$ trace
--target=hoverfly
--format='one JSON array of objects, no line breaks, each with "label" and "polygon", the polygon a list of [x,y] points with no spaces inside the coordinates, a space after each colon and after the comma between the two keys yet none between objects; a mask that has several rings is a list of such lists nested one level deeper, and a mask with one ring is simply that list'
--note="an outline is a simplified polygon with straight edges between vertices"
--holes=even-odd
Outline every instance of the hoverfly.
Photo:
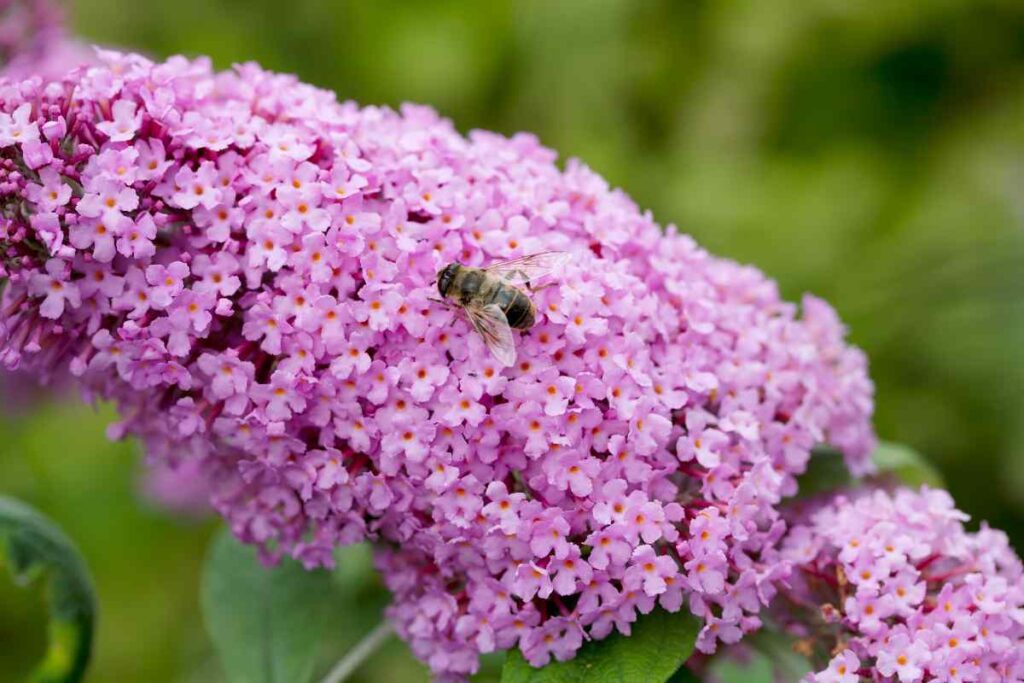
[{"label": "hoverfly", "polygon": [[465,311],[472,325],[496,359],[508,368],[515,364],[516,352],[512,329],[527,331],[536,322],[536,308],[521,287],[536,292],[532,283],[564,265],[569,260],[566,252],[547,251],[494,264],[485,268],[475,268],[452,262],[437,273],[438,291],[443,298],[452,300]]}]

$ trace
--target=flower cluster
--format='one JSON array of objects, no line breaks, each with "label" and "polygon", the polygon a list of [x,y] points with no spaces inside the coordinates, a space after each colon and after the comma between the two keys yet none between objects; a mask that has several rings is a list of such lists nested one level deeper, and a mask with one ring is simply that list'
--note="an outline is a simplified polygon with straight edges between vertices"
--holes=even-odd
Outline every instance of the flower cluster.
[{"label": "flower cluster", "polygon": [[[51,74],[65,73],[75,66],[92,61],[92,51],[67,37],[60,8],[48,0],[0,0],[0,75],[10,78],[22,78],[35,74]],[[35,402],[42,395],[38,383],[23,373],[6,373],[0,366],[0,405],[5,413],[23,409]]]},{"label": "flower cluster", "polygon": [[[706,652],[759,626],[758,613],[787,569],[777,550],[785,528],[776,504],[792,492],[815,444],[826,440],[843,449],[853,470],[869,469],[871,390],[862,353],[843,344],[843,329],[829,306],[809,296],[799,313],[759,271],[711,256],[671,227],[664,231],[625,196],[575,160],[562,171],[532,136],[474,132],[464,138],[430,109],[408,105],[399,111],[337,102],[333,95],[250,64],[216,75],[205,60],[153,63],[138,56],[100,53],[104,63],[55,80],[0,81],[0,277],[7,280],[0,306],[0,362],[44,374],[67,366],[91,395],[115,401],[123,417],[109,432],[140,437],[156,462],[198,461],[214,505],[241,539],[260,545],[269,560],[287,552],[309,566],[329,565],[337,545],[371,539],[382,545],[379,563],[396,598],[390,613],[398,630],[439,675],[474,671],[478,653],[518,645],[532,664],[571,657],[583,640],[629,629],[638,612],[686,607],[706,620],[699,645]],[[459,311],[437,303],[436,273],[452,260],[475,266],[545,250],[570,253],[570,264],[532,297],[539,322],[517,338],[518,363],[510,369],[497,364]]]},{"label": "flower cluster", "polygon": [[69,38],[63,22],[64,18],[62,8],[53,0],[0,0],[0,68],[5,76],[23,78],[38,74],[52,76],[64,75],[71,67],[93,60],[92,52],[83,45]]},{"label": "flower cluster", "polygon": [[962,524],[968,517],[956,509],[948,493],[923,487],[919,492],[903,489],[890,493],[878,490],[831,499],[792,529],[784,543],[783,556],[799,566],[790,591],[779,599],[780,617],[811,646],[824,644],[833,655],[827,669],[807,678],[818,683],[856,683],[864,678],[876,681],[1002,682],[1024,680],[1024,568],[1003,534],[983,526],[977,533],[967,533]]}]

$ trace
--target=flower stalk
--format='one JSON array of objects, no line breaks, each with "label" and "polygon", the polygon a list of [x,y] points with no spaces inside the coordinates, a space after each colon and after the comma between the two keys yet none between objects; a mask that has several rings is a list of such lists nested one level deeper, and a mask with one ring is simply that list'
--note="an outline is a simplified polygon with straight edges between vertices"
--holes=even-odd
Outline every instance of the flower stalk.
[{"label": "flower stalk", "polygon": [[386,642],[393,632],[386,620],[378,625],[348,652],[343,658],[338,661],[326,676],[322,679],[320,683],[343,683],[372,655]]}]

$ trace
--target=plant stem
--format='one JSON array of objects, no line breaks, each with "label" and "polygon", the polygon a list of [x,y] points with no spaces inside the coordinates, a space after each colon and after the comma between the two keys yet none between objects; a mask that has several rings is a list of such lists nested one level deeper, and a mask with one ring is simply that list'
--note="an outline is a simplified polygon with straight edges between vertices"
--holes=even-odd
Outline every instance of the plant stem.
[{"label": "plant stem", "polygon": [[331,670],[322,680],[321,683],[342,683],[372,654],[384,643],[391,634],[391,626],[386,622],[382,622],[353,647]]}]

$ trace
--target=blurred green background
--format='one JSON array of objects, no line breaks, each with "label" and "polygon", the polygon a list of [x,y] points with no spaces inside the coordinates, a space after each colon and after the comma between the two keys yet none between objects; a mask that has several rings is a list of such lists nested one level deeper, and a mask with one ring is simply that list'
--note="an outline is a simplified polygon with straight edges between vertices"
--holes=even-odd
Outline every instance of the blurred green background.
[{"label": "blurred green background", "polygon": [[[87,40],[146,51],[155,56],[209,54],[219,68],[252,59],[365,103],[425,102],[452,117],[460,129],[531,130],[564,156],[579,156],[667,223],[676,223],[714,252],[758,265],[776,278],[788,299],[809,290],[832,301],[850,327],[852,339],[869,353],[877,389],[877,426],[883,438],[908,443],[935,459],[962,509],[1008,531],[1018,549],[1024,548],[1024,4],[1017,0],[918,0],[846,2],[842,0],[730,0],[718,2],[655,0],[548,0],[465,2],[206,0],[78,0],[71,13],[76,31]],[[102,429],[112,414],[69,403],[0,418],[0,491],[27,499],[59,522],[80,545],[96,576],[103,612],[91,681],[220,681],[198,614],[197,579],[212,521],[181,520],[146,502],[138,491],[138,457],[132,444],[107,444]],[[0,582],[0,680],[15,679],[44,645],[39,596]],[[338,575],[337,641],[323,644],[324,668],[372,625],[385,597],[359,554]],[[423,672],[397,643],[360,676],[366,681],[423,680]]]}]

